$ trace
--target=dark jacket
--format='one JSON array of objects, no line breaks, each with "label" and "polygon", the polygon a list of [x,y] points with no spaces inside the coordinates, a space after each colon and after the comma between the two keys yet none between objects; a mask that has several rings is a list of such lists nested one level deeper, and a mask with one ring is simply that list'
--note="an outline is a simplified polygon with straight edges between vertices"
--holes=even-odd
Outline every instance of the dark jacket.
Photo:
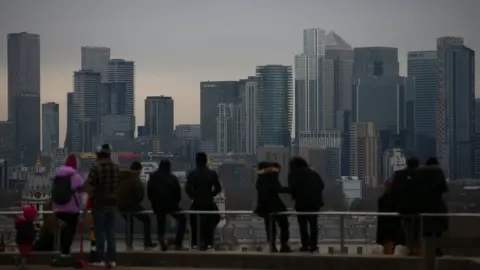
[{"label": "dark jacket", "polygon": [[[438,166],[427,166],[418,169],[418,182],[416,182],[416,188],[418,191],[418,199],[417,197],[419,213],[429,213],[440,214],[447,213],[448,211],[444,198],[443,199],[444,194],[448,192],[448,187],[445,175],[442,169]],[[424,233],[428,234],[442,232],[448,229],[448,217],[430,217],[428,218],[424,218]]]},{"label": "dark jacket", "polygon": [[292,197],[295,202],[295,206],[294,206],[297,211],[310,211],[314,212],[320,210],[324,203],[322,193],[324,189],[324,185],[323,181],[318,173],[311,169],[307,167],[298,167],[296,168],[291,168],[288,177],[288,183],[290,192]]},{"label": "dark jacket", "polygon": [[[392,241],[399,245],[405,245],[405,240],[401,217],[389,216],[379,216],[377,219],[377,227],[376,242],[381,245],[385,244],[388,241]],[[395,212],[394,199],[392,194],[384,194],[377,200],[377,208],[378,212],[388,213],[389,212]]]},{"label": "dark jacket", "polygon": [[217,207],[214,201],[214,197],[220,193],[222,189],[218,176],[216,172],[206,167],[199,167],[189,173],[187,177],[187,181],[185,187],[186,194],[193,200],[192,206],[192,210],[216,210]]},{"label": "dark jacket", "polygon": [[418,168],[407,168],[395,172],[392,181],[392,195],[394,211],[392,212],[397,212],[402,215],[407,215],[418,214],[419,212],[418,206],[419,202],[417,201],[419,197],[419,193],[417,184],[419,180],[418,177]]},{"label": "dark jacket", "polygon": [[169,172],[160,169],[151,174],[147,186],[147,195],[149,200],[150,200],[153,211],[157,214],[175,212],[180,210],[179,205],[181,198],[181,188],[177,177]]},{"label": "dark jacket", "polygon": [[110,206],[117,206],[117,190],[119,185],[120,179],[120,171],[118,165],[114,163],[110,158],[98,160],[94,163],[89,172],[88,178],[86,182],[86,187],[90,192],[93,198],[93,208],[97,207]]},{"label": "dark jacket", "polygon": [[138,212],[144,210],[141,203],[144,198],[145,188],[139,176],[140,172],[131,170],[130,169],[120,170],[120,182],[118,188],[118,203],[119,211],[123,213],[131,213]]},{"label": "dark jacket", "polygon": [[288,193],[288,187],[282,187],[279,178],[279,172],[278,168],[271,166],[258,171],[258,177],[256,182],[257,198],[257,203],[255,213],[261,217],[265,217],[272,213],[276,213],[286,211],[286,207],[285,205],[279,196],[280,193]]}]

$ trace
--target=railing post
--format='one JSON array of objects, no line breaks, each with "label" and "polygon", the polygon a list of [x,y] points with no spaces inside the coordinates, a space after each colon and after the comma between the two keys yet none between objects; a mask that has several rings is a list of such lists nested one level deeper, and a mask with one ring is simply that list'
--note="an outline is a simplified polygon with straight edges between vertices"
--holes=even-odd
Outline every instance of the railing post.
[{"label": "railing post", "polygon": [[340,252],[342,255],[345,251],[345,219],[344,215],[340,215],[339,218],[340,236]]}]

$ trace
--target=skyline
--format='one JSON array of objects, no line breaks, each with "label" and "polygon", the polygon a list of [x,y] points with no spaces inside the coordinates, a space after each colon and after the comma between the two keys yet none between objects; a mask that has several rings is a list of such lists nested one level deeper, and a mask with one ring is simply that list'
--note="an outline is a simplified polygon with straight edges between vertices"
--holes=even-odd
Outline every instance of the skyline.
[{"label": "skyline", "polygon": [[[140,126],[144,121],[144,100],[146,96],[171,95],[175,102],[175,124],[190,124],[199,123],[199,104],[200,82],[210,80],[238,80],[254,75],[256,66],[270,64],[293,65],[295,54],[301,53],[303,30],[309,28],[321,28],[327,31],[334,31],[353,47],[374,46],[398,47],[401,75],[406,75],[407,51],[435,50],[437,38],[443,36],[459,36],[464,38],[467,46],[473,49],[480,47],[480,36],[474,28],[480,21],[474,12],[480,9],[480,1],[470,0],[453,2],[446,0],[404,1],[378,4],[378,1],[296,1],[294,5],[289,1],[276,1],[273,9],[270,1],[255,2],[255,9],[251,9],[254,1],[202,1],[202,5],[193,1],[166,1],[158,2],[145,0],[135,4],[125,1],[86,1],[46,0],[41,2],[22,0],[13,1],[1,0],[0,5],[0,34],[2,38],[0,46],[0,99],[4,102],[0,111],[0,120],[6,119],[7,82],[6,73],[6,38],[8,33],[24,31],[41,35],[41,102],[56,102],[60,104],[60,142],[64,141],[66,124],[66,93],[73,90],[73,72],[80,69],[80,54],[82,46],[103,46],[111,48],[112,58],[121,58],[135,62],[136,122]],[[130,21],[126,24],[123,16],[104,17],[108,9],[109,14],[129,12]],[[476,87],[480,91],[480,79],[478,68]],[[160,25],[154,29],[151,25]],[[355,13],[347,12],[355,9]]]}]

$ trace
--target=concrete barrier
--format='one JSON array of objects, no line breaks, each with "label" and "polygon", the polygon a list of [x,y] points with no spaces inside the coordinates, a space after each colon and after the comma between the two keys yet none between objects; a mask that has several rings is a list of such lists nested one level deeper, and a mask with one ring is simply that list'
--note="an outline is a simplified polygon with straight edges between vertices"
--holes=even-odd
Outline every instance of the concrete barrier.
[{"label": "concrete barrier", "polygon": [[[415,270],[420,269],[422,261],[420,258],[393,256],[359,256],[333,255],[325,256],[309,254],[285,254],[253,253],[245,252],[237,253],[227,252],[223,253],[217,252],[161,252],[155,251],[147,252],[144,251],[140,252],[119,252],[117,263],[122,266],[193,268],[250,269],[316,270],[320,267],[324,267],[330,270],[342,270],[346,269],[353,270],[387,269],[392,270]],[[476,270],[480,269],[480,265],[473,260],[457,258],[443,258],[438,260],[439,270]],[[35,265],[48,265],[53,255],[52,253],[34,253],[30,259],[28,264]],[[12,265],[14,253],[0,253],[0,266]]]}]

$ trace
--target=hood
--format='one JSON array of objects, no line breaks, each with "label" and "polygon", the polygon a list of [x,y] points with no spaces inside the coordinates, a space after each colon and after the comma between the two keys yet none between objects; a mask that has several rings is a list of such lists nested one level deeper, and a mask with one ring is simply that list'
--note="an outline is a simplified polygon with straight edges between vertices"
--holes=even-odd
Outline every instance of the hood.
[{"label": "hood", "polygon": [[57,175],[61,176],[72,175],[77,173],[77,171],[73,168],[69,166],[61,166],[57,171]]},{"label": "hood", "polygon": [[120,171],[120,179],[123,180],[133,180],[139,177],[140,173],[141,172],[130,170],[132,169],[124,169]]},{"label": "hood", "polygon": [[262,169],[258,171],[258,174],[261,175],[271,173],[278,173],[281,171],[278,168],[274,167],[269,167]]},{"label": "hood", "polygon": [[31,206],[24,206],[22,209],[23,217],[28,221],[33,221],[38,215],[38,213],[35,207]]}]

